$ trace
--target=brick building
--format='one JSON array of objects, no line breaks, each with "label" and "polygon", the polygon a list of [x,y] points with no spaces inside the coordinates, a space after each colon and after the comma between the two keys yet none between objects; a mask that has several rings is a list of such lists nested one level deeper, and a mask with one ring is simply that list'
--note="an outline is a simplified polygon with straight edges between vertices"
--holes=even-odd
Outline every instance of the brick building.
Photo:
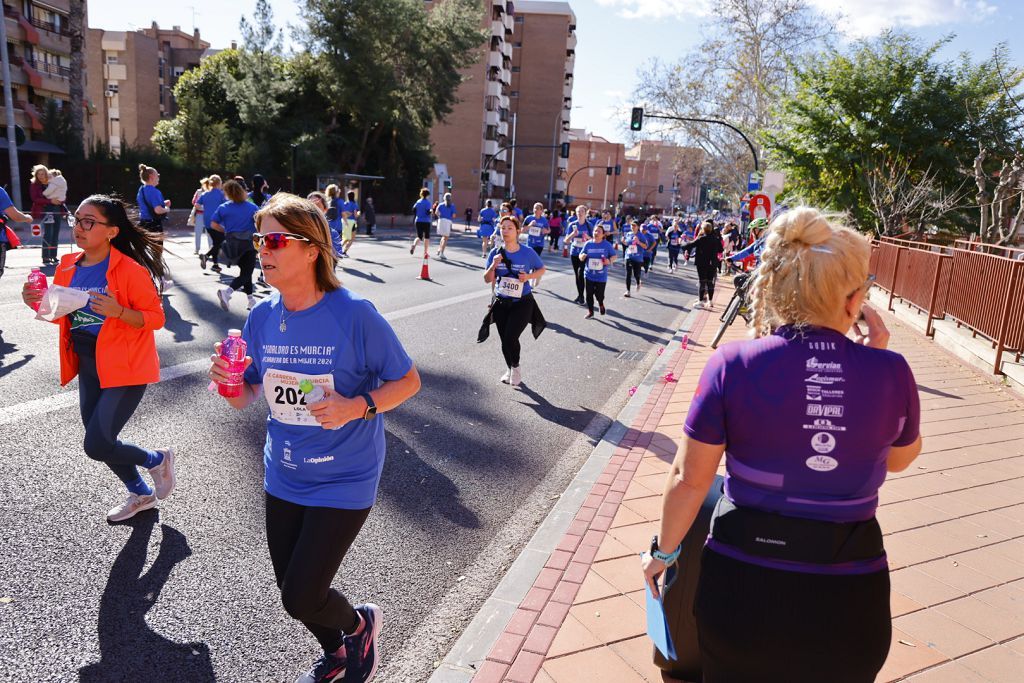
[{"label": "brick building", "polygon": [[[530,155],[519,149],[515,156],[515,183],[521,205],[544,200],[551,190],[553,168],[555,192],[564,191],[565,162],[549,147],[567,141],[569,107],[571,103],[571,78],[575,49],[575,19],[567,2],[510,2],[491,0],[485,4],[483,27],[489,31],[489,40],[479,48],[478,62],[463,70],[463,80],[451,113],[431,129],[431,145],[437,161],[434,171],[424,184],[436,195],[442,191],[445,179],[452,181],[453,198],[459,209],[479,210],[481,189],[485,196],[499,201],[512,192],[512,153],[501,148],[512,144],[514,113],[516,141],[522,144],[545,144],[549,148]],[[481,174],[485,167],[489,175],[482,189]]]},{"label": "brick building", "polygon": [[171,91],[178,78],[187,70],[198,66],[202,56],[209,51],[210,45],[201,39],[198,28],[190,35],[176,26],[169,30],[162,29],[154,22],[151,27],[132,32],[89,29],[86,42],[86,67],[89,74],[87,96],[92,105],[91,129],[87,131],[87,144],[98,142],[108,144],[112,152],[118,153],[124,145],[149,145],[157,121],[175,116],[176,110]]},{"label": "brick building", "polygon": [[[639,201],[645,201],[667,212],[674,206],[699,203],[700,161],[704,157],[701,149],[680,147],[664,141],[654,140],[642,140],[626,151],[627,159],[657,163],[656,177],[652,179],[643,178],[648,185]],[[656,192],[659,186],[665,190],[661,193]]]},{"label": "brick building", "polygon": [[23,163],[49,163],[51,154],[61,154],[64,150],[39,140],[44,128],[44,117],[48,107],[54,106],[59,110],[69,105],[70,96],[71,56],[68,15],[69,0],[50,0],[44,4],[29,1],[4,0],[3,7],[10,67],[12,95],[16,125],[24,129],[28,141],[18,149],[27,155]]}]

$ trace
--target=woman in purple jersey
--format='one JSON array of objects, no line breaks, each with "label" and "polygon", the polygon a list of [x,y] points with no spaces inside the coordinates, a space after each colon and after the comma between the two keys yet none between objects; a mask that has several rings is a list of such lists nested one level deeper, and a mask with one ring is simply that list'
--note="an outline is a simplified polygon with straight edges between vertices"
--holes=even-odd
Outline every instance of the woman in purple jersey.
[{"label": "woman in purple jersey", "polygon": [[772,223],[753,293],[757,339],[724,345],[708,359],[685,423],[687,443],[673,465],[666,487],[660,533],[642,560],[646,580],[656,594],[656,578],[678,557],[679,547],[707,493],[724,452],[726,460],[725,492],[714,512],[711,534],[703,552],[695,606],[704,683],[756,681],[817,682],[872,682],[887,658],[891,634],[887,561],[875,512],[886,473],[905,470],[921,451],[918,393],[906,359],[885,349],[889,335],[878,313],[862,304],[873,277],[868,274],[869,244],[862,236],[808,207],[785,212]]}]

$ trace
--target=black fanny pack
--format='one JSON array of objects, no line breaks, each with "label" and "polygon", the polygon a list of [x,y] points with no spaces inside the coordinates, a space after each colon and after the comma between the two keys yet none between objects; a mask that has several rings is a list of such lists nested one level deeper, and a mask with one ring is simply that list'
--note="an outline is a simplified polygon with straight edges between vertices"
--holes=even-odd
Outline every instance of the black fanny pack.
[{"label": "black fanny pack", "polygon": [[755,556],[786,561],[826,565],[875,560],[884,554],[882,531],[876,519],[857,522],[838,523],[786,516],[743,507],[738,507],[723,496],[717,504],[711,522],[711,538]]}]

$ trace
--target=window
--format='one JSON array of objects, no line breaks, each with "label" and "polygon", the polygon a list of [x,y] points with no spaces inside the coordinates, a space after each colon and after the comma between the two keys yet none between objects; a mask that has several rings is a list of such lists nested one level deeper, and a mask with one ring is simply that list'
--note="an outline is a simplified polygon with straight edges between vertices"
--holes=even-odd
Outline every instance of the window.
[{"label": "window", "polygon": [[517,66],[512,66],[511,68],[511,72],[515,73],[519,73],[521,71],[521,67]]},{"label": "window", "polygon": [[587,193],[588,195],[592,195],[593,193],[593,185],[588,185],[587,188]]},{"label": "window", "polygon": [[636,181],[634,180],[630,180],[629,183],[629,187],[635,187],[636,185]]},{"label": "window", "polygon": [[589,158],[591,161],[595,160],[596,156],[596,154],[595,152],[591,151],[589,155]]},{"label": "window", "polygon": [[512,90],[514,91],[510,91],[509,96],[511,97],[518,98],[519,96],[519,91],[517,90]]},{"label": "window", "polygon": [[518,23],[521,24],[525,23],[525,16],[520,15],[516,15],[514,18],[514,23]]},{"label": "window", "polygon": [[590,177],[594,177],[594,169],[590,168],[592,169],[588,169],[588,176]]},{"label": "window", "polygon": [[107,55],[106,58],[106,63],[109,64],[116,64],[118,63],[118,59],[117,55]]},{"label": "window", "polygon": [[107,82],[107,94],[112,95],[118,94],[119,90],[118,82]]},{"label": "window", "polygon": [[522,42],[520,41],[516,41],[514,42],[513,43],[513,47],[516,48],[522,48]]}]

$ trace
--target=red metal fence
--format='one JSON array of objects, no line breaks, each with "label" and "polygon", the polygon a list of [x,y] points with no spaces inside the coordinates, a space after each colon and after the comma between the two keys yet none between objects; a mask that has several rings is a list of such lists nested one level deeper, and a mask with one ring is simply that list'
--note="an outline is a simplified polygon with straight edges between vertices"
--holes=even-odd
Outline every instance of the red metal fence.
[{"label": "red metal fence", "polygon": [[876,276],[876,285],[890,293],[889,309],[897,296],[927,315],[926,333],[931,335],[933,320],[948,317],[977,334],[988,338],[996,352],[994,371],[998,373],[1004,352],[1014,352],[1018,361],[1024,351],[1024,249],[997,246],[959,240],[951,248],[883,237],[873,243],[870,267]]}]

